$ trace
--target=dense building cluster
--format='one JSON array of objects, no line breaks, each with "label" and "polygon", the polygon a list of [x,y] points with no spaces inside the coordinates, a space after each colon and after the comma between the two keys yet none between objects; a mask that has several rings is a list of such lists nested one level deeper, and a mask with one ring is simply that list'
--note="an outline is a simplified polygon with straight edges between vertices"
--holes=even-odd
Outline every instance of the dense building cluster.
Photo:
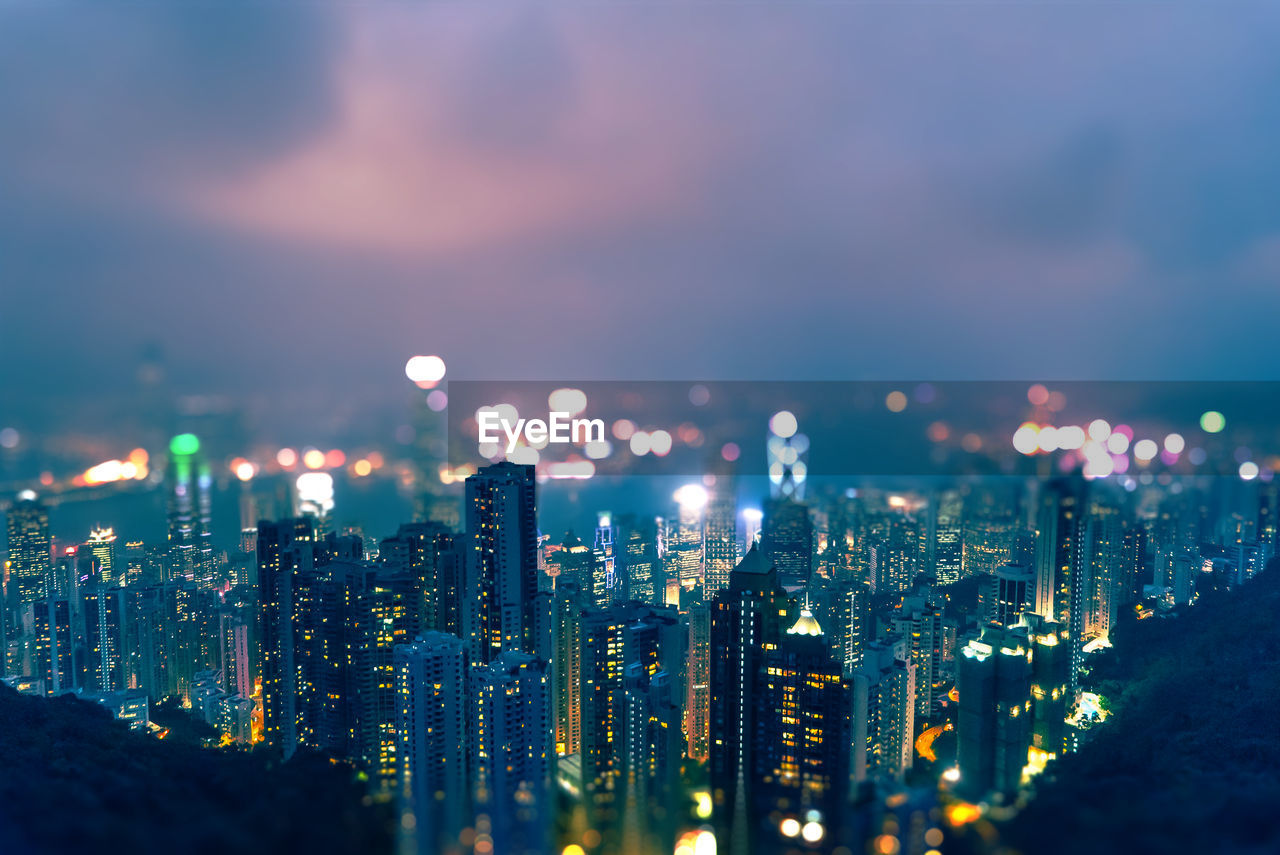
[{"label": "dense building cluster", "polygon": [[457,518],[412,520],[380,541],[333,529],[325,507],[292,507],[293,515],[248,525],[229,554],[212,546],[208,469],[194,435],[173,440],[165,477],[169,536],[164,544],[123,543],[105,526],[55,553],[47,506],[34,494],[20,495],[7,510],[4,639],[5,681],[31,694],[79,693],[145,730],[150,705],[176,701],[220,732],[221,740],[288,758],[309,751],[352,765],[376,797],[395,800],[404,850],[426,853],[695,852],[703,835],[727,853],[860,852],[873,840],[883,853],[933,851],[958,805],[995,814],[1016,810],[1045,765],[1077,749],[1108,712],[1090,679],[1090,654],[1108,646],[1122,623],[1176,615],[1209,589],[1232,588],[1256,576],[1276,551],[1278,492],[1272,485],[1220,479],[1128,489],[1071,475],[1038,482],[999,478],[917,486],[910,490],[804,490],[783,478],[757,514],[739,506],[738,484],[724,477],[676,494],[673,506],[654,513],[599,511],[589,535],[540,533],[534,467],[499,462],[466,477]]}]

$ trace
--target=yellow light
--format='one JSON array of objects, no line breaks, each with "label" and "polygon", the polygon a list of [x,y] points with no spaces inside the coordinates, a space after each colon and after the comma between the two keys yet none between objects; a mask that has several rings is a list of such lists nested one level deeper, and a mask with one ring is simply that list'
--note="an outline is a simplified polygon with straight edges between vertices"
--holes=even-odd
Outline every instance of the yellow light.
[{"label": "yellow light", "polygon": [[315,448],[306,451],[303,456],[303,462],[306,467],[310,469],[319,469],[325,465],[325,453]]},{"label": "yellow light", "polygon": [[711,798],[709,793],[704,791],[700,791],[693,793],[696,801],[695,813],[701,819],[708,819],[712,814],[713,807]]},{"label": "yellow light", "polygon": [[361,459],[356,461],[353,467],[354,474],[359,477],[364,477],[369,475],[372,471],[372,464],[366,459]]},{"label": "yellow light", "polygon": [[800,834],[801,828],[800,823],[794,818],[788,817],[780,822],[780,830],[783,835],[790,838],[793,838]]},{"label": "yellow light", "polygon": [[964,802],[958,802],[949,806],[946,810],[947,819],[950,824],[954,826],[964,825],[972,822],[981,817],[981,810],[975,805]]}]

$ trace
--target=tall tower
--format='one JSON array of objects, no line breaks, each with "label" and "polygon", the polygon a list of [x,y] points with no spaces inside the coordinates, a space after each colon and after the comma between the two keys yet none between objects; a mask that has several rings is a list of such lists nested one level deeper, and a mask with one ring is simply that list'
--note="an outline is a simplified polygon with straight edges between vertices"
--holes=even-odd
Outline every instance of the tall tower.
[{"label": "tall tower", "polygon": [[710,666],[710,782],[716,833],[730,853],[745,852],[753,835],[752,811],[758,782],[755,749],[766,651],[778,645],[787,626],[791,602],[779,584],[777,569],[761,549],[753,546],[730,575],[729,587],[716,592],[711,604],[710,631],[712,656]]},{"label": "tall tower", "polygon": [[315,546],[314,529],[310,518],[302,517],[272,522],[259,522],[257,538],[257,555],[261,620],[263,735],[265,744],[289,757],[298,743],[297,722],[297,683],[293,626],[295,583],[299,574],[315,565]]},{"label": "tall tower", "polygon": [[972,800],[985,800],[988,796],[1011,798],[1020,786],[1023,767],[1027,764],[1033,721],[1031,706],[1031,659],[1025,630],[987,625],[979,638],[972,639],[964,647],[957,663],[959,702],[957,733],[958,740],[959,790]]},{"label": "tall tower", "polygon": [[1084,615],[1084,592],[1087,573],[1087,529],[1083,518],[1086,498],[1085,482],[1077,478],[1062,478],[1049,482],[1040,497],[1037,515],[1036,582],[1035,613],[1061,624],[1071,651],[1070,688],[1074,692],[1083,655]]},{"label": "tall tower", "polygon": [[550,683],[546,663],[524,653],[506,650],[486,665],[471,670],[471,699],[474,704],[471,717],[470,756],[477,836],[484,834],[487,823],[493,851],[521,855],[540,855],[548,850],[552,814],[552,771],[554,764],[550,702]]},{"label": "tall tower", "polygon": [[464,618],[463,629],[473,663],[486,664],[502,652],[510,650],[533,652],[534,597],[537,592],[538,548],[534,467],[503,462],[485,467],[465,481],[465,509],[467,552],[465,564],[465,592],[462,602]]},{"label": "tall tower", "polygon": [[7,512],[7,529],[9,564],[9,604],[14,607],[36,602],[44,598],[52,565],[48,510],[32,491],[22,491]]},{"label": "tall tower", "polygon": [[394,651],[395,691],[398,699],[396,732],[399,743],[399,795],[404,816],[413,816],[413,823],[401,823],[406,839],[401,851],[425,855],[461,851],[459,837],[471,822],[466,717],[469,713],[465,645],[455,636],[429,631],[410,644],[397,645]]},{"label": "tall tower", "polygon": [[759,810],[778,810],[802,823],[812,819],[810,811],[817,811],[829,826],[841,821],[849,791],[851,731],[851,696],[840,664],[832,657],[819,623],[806,607],[775,649],[767,650],[758,731],[764,737],[759,744],[760,789],[763,798]]},{"label": "tall tower", "polygon": [[169,578],[207,583],[211,581],[213,554],[210,531],[212,479],[208,465],[201,453],[200,441],[195,434],[186,433],[175,436],[170,442],[166,478],[169,560]]},{"label": "tall tower", "polygon": [[912,742],[914,735],[916,700],[916,671],[905,639],[887,642],[873,642],[867,645],[864,657],[853,677],[853,778],[859,782],[869,780],[900,781],[912,765]]},{"label": "tall tower", "polygon": [[807,585],[810,577],[812,560],[812,524],[807,506],[789,497],[766,500],[760,546],[773,562],[782,581],[790,584]]},{"label": "tall tower", "polygon": [[707,506],[705,552],[706,572],[704,586],[704,597],[709,600],[715,592],[728,586],[729,575],[737,563],[739,554],[737,539],[737,505],[733,479],[723,476],[718,479]]}]

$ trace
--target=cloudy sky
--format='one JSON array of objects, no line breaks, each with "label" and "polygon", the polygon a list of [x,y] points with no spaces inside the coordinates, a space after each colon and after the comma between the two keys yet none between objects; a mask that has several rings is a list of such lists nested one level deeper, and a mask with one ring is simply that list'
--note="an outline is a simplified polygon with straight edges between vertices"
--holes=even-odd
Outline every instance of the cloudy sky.
[{"label": "cloudy sky", "polygon": [[20,412],[52,396],[67,400],[128,387],[143,346],[162,346],[173,383],[186,390],[273,396],[290,389],[403,391],[402,363],[410,353],[441,353],[455,378],[1279,378],[1274,349],[1280,300],[1280,7],[1273,3],[457,3],[453,2],[8,3],[0,5],[0,407]]}]

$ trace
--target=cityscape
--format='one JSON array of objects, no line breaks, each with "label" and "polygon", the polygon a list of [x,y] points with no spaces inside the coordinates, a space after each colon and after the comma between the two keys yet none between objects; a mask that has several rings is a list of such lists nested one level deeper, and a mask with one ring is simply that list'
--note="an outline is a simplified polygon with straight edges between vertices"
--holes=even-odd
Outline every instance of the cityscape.
[{"label": "cityscape", "polygon": [[[929,422],[926,440],[999,466],[1031,461],[1037,474],[937,475],[821,477],[805,464],[818,456],[795,413],[781,409],[759,423],[768,458],[749,467],[734,442],[710,450],[688,425],[636,445],[634,422],[613,420],[608,450],[584,433],[573,448],[600,460],[613,455],[637,464],[678,444],[702,448],[709,465],[655,504],[630,487],[659,476],[613,475],[608,508],[577,499],[569,518],[552,522],[541,501],[591,479],[538,456],[536,444],[476,445],[483,465],[453,468],[436,453],[445,430],[443,363],[426,377],[408,363],[418,432],[397,451],[287,448],[220,456],[190,431],[63,479],[40,477],[6,503],[4,662],[6,690],[44,699],[69,696],[100,707],[141,739],[186,741],[203,752],[253,756],[283,767],[319,759],[346,777],[377,830],[368,849],[412,853],[676,853],[902,853],[1056,851],[1018,824],[1112,725],[1112,717],[1142,703],[1116,671],[1152,643],[1148,625],[1192,626],[1192,616],[1251,595],[1275,560],[1280,493],[1270,454],[1238,445],[1229,475],[1198,473],[1239,427],[1219,410],[1204,410],[1186,432],[1149,436],[1102,418],[1062,425],[1067,396],[1051,384],[1021,384],[1025,420],[1010,430],[954,437],[942,421]],[[341,498],[385,468],[413,513],[356,524]],[[928,412],[952,387],[905,383],[882,400],[885,413]],[[134,538],[122,497],[142,493],[163,510],[164,538]],[[84,532],[60,525],[60,508],[85,504],[100,521]],[[561,387],[550,398],[586,410],[587,394]],[[716,384],[675,384],[706,405]],[[238,512],[228,527],[213,509],[230,495]],[[120,844],[104,828],[87,839],[105,852]],[[8,427],[6,448],[18,456],[23,438]]]},{"label": "cityscape", "polygon": [[1280,3],[753,0],[8,1],[0,4],[0,855],[1269,855],[1280,851],[1280,519],[1280,97]]}]

